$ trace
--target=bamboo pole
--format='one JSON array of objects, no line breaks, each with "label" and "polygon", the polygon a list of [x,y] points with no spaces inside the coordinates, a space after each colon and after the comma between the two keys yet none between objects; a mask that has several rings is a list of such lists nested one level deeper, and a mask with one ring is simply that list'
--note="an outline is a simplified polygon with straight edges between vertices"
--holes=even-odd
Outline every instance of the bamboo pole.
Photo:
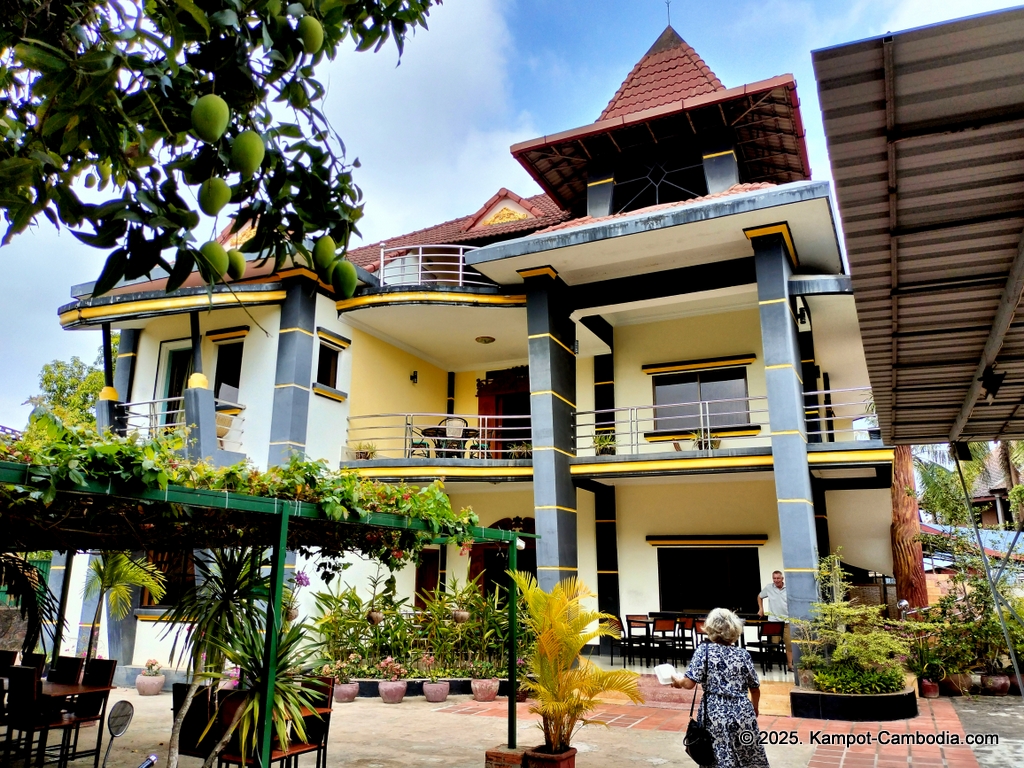
[{"label": "bamboo pole", "polygon": [[508,605],[509,625],[508,648],[508,749],[515,749],[517,745],[517,712],[516,708],[517,674],[517,589],[515,581],[511,574],[517,572],[517,550],[518,538],[514,538],[509,544],[509,572]]}]

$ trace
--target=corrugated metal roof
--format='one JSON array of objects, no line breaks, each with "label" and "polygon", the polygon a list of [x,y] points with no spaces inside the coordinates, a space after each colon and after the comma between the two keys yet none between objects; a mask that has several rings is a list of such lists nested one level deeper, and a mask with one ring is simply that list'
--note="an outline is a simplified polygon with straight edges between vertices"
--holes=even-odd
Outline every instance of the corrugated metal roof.
[{"label": "corrugated metal roof", "polygon": [[[974,379],[1024,229],[1024,9],[979,16],[818,51],[812,53],[863,339],[880,425],[886,443],[938,442],[948,439]],[[961,436],[964,440],[1024,436],[1024,317],[1011,322],[995,366],[1008,375],[993,404],[975,404]]]}]

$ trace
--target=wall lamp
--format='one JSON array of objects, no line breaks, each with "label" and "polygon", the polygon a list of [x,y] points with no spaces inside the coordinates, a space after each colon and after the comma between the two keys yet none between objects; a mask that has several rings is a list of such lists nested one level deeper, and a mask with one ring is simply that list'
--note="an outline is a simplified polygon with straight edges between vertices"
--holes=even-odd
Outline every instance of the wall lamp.
[{"label": "wall lamp", "polygon": [[411,382],[414,384],[418,384],[418,371],[414,370],[409,377]]}]

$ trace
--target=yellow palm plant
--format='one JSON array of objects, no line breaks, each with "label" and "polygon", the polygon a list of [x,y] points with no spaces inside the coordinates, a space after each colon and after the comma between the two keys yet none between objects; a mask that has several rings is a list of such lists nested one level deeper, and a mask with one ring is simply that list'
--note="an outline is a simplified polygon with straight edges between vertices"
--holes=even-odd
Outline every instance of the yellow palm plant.
[{"label": "yellow palm plant", "polygon": [[615,634],[606,622],[613,616],[585,608],[583,600],[596,597],[582,581],[575,577],[561,581],[549,593],[540,589],[534,576],[516,571],[512,575],[527,607],[523,620],[537,639],[527,655],[527,668],[531,676],[523,681],[523,686],[531,692],[536,702],[529,711],[541,715],[546,751],[558,753],[569,749],[571,740],[580,727],[592,721],[586,717],[600,702],[597,696],[607,692],[619,692],[635,703],[644,701],[638,686],[639,674],[627,670],[605,671],[580,656],[585,645],[601,636]]}]

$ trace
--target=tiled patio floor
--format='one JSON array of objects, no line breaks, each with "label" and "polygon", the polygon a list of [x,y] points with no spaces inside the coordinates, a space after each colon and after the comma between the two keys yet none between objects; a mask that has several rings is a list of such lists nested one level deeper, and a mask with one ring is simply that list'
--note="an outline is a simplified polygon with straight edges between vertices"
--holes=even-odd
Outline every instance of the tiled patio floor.
[{"label": "tiled patio floor", "polygon": [[[979,764],[969,746],[915,744],[911,746],[878,744],[880,734],[921,734],[923,738],[944,733],[964,740],[965,732],[950,699],[919,700],[920,715],[915,719],[886,722],[862,722],[820,721],[764,714],[759,719],[762,731],[778,734],[776,739],[795,731],[799,744],[814,744],[814,736],[823,741],[836,735],[870,737],[874,743],[850,746],[817,745],[807,768],[978,768]],[[689,704],[688,696],[684,702],[652,702],[646,705],[606,704],[599,707],[593,717],[613,728],[683,732],[689,720],[689,709],[680,707],[681,703]],[[507,699],[499,699],[492,703],[461,702],[439,710],[447,714],[504,718],[507,714]],[[529,713],[529,703],[517,705],[517,715],[522,723],[538,720],[537,716]]]}]

